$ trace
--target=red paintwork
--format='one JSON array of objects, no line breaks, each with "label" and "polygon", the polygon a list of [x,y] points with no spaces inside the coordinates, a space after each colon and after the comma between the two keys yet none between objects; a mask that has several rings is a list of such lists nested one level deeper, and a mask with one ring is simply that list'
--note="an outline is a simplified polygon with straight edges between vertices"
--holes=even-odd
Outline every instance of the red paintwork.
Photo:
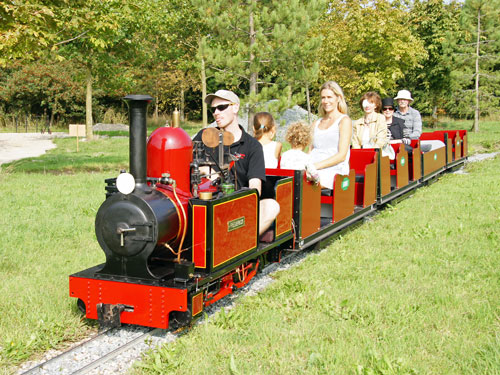
[{"label": "red paintwork", "polygon": [[[217,292],[213,293],[207,293],[204,304],[206,307],[212,304],[226,296],[233,293],[235,288],[241,288],[246,285],[256,275],[259,265],[259,260],[255,264],[251,263],[244,264],[239,267],[234,271],[226,275],[221,278],[221,285]],[[237,275],[239,280],[238,282],[234,282],[235,275]]]},{"label": "red paintwork", "polygon": [[162,127],[155,130],[148,139],[147,146],[147,177],[160,178],[163,173],[170,173],[170,177],[177,181],[177,187],[184,192],[190,192],[190,164],[192,161],[192,141],[188,134],[181,128]]},{"label": "red paintwork", "polygon": [[276,225],[275,236],[277,237],[291,230],[293,213],[293,180],[289,180],[291,181],[281,184],[276,187],[276,199],[280,206],[280,212],[276,219]]},{"label": "red paintwork", "polygon": [[217,192],[217,186],[213,186],[212,183],[212,181],[204,177],[202,177],[202,180],[198,188],[199,192],[213,192],[213,193]]},{"label": "red paintwork", "polygon": [[206,268],[207,266],[206,250],[207,232],[207,207],[204,205],[193,205],[193,222],[192,226],[193,246],[193,258],[192,258],[196,268]]},{"label": "red paintwork", "polygon": [[[258,210],[259,204],[257,194],[253,193],[238,198],[214,205],[213,208],[213,229],[212,233],[213,237],[213,267],[216,267],[240,255],[257,247],[258,223]],[[229,222],[236,220],[244,217],[244,226],[228,232]]]},{"label": "red paintwork", "polygon": [[377,152],[373,149],[352,149],[350,157],[350,167],[354,169],[356,176],[363,176],[362,182],[355,182],[355,205],[366,207],[376,202],[377,176]]},{"label": "red paintwork", "polygon": [[86,317],[90,319],[97,319],[97,310],[96,305],[100,303],[107,304],[120,304],[134,307],[134,312],[123,311],[121,315],[121,323],[139,325],[167,329],[169,325],[169,313],[172,311],[186,311],[188,303],[187,298],[187,290],[164,287],[143,285],[138,284],[95,279],[70,276],[70,296],[81,299],[86,304]]}]

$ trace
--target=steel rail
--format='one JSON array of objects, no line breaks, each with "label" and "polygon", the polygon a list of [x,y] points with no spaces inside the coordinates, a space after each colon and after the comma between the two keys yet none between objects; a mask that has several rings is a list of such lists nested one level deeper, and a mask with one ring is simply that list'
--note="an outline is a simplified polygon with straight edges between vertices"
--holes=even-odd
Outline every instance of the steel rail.
[{"label": "steel rail", "polygon": [[63,358],[77,350],[85,346],[101,337],[103,335],[117,328],[110,328],[105,330],[101,331],[94,335],[77,345],[41,363],[29,369],[20,375],[26,375],[35,374],[37,370],[42,370],[42,367],[46,366],[55,362]]},{"label": "steel rail", "polygon": [[160,332],[164,329],[156,328],[148,331],[135,338],[130,341],[106,354],[98,359],[71,373],[71,375],[81,375],[86,374],[110,360],[116,357],[124,351],[128,349],[137,343],[158,332]]}]

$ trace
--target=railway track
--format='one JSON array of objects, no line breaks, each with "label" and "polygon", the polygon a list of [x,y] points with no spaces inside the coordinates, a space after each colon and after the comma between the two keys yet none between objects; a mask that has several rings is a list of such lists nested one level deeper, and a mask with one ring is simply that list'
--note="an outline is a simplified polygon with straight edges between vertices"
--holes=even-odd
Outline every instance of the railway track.
[{"label": "railway track", "polygon": [[95,335],[86,341],[39,364],[20,374],[24,375],[47,374],[64,374],[79,375],[88,374],[114,360],[123,353],[136,347],[152,336],[163,332],[166,330],[127,326],[126,327],[114,328],[106,330]]},{"label": "railway track", "polygon": [[[125,372],[129,367],[140,355],[143,351],[158,344],[175,340],[178,334],[167,330],[135,326],[121,326],[123,327],[109,329],[98,333],[81,343],[47,360],[37,364],[28,369],[20,369],[17,374],[24,375],[52,375],[113,374]],[[280,263],[273,263],[266,266],[260,273],[255,276],[249,284],[234,294],[206,308],[208,318],[222,308],[229,308],[240,295],[257,293],[268,285],[272,281],[271,274],[280,269],[285,269],[296,264],[306,256],[305,252],[286,251],[283,255]],[[155,343],[143,343],[153,337],[157,338]],[[128,353],[134,349],[136,353]],[[121,362],[121,368],[116,367]]]}]

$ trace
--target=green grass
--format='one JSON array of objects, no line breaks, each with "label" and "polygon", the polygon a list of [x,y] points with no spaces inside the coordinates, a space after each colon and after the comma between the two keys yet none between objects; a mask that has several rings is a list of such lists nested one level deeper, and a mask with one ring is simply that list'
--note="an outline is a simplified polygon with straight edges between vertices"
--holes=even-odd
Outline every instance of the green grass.
[{"label": "green grass", "polygon": [[32,173],[0,173],[0,237],[2,241],[0,253],[0,349],[0,373],[10,366],[28,358],[35,353],[59,346],[63,342],[80,338],[94,327],[83,321],[73,301],[69,297],[67,275],[104,261],[104,256],[95,238],[93,226],[97,209],[104,199],[103,181],[107,174],[97,173],[79,173],[68,175],[56,175]]},{"label": "green grass", "polygon": [[26,158],[0,166],[8,172],[70,174],[79,171],[93,172],[102,171],[113,171],[116,173],[121,169],[128,169],[128,161],[129,145],[128,138],[105,138],[89,142],[85,142],[79,141],[77,150],[76,138],[57,138],[53,140],[57,147],[49,151],[45,154],[36,158]]},{"label": "green grass", "polygon": [[437,183],[419,190],[412,198],[384,211],[370,222],[348,233],[321,252],[312,255],[294,268],[274,275],[275,282],[258,295],[240,298],[236,306],[228,312],[221,311],[211,320],[193,328],[189,334],[153,353],[135,369],[136,374],[452,374],[500,374],[500,252],[500,197],[498,193],[500,161],[498,157],[494,160],[467,166],[468,174],[446,175]]},{"label": "green grass", "polygon": [[[329,373],[333,372],[372,374],[435,373],[498,373],[500,340],[494,333],[499,331],[498,226],[500,219],[497,192],[499,159],[468,166],[469,175],[451,175],[391,209],[337,241],[324,252],[314,255],[293,270],[276,275],[276,283],[258,296],[241,298],[237,308],[195,329],[176,343],[153,355],[161,360],[160,367],[165,372],[189,373],[190,369],[205,373]],[[90,142],[80,142],[76,153],[76,138],[54,140],[58,147],[38,158],[29,158],[1,166],[0,174],[0,281],[0,373],[8,373],[19,363],[50,348],[58,348],[83,337],[97,327],[82,318],[74,300],[68,296],[68,275],[104,261],[104,255],[97,242],[94,232],[95,215],[104,198],[104,178],[116,176],[121,168],[128,169],[128,139],[103,138]],[[469,142],[472,149],[494,151],[500,136],[496,122],[476,135],[470,133]],[[487,149],[480,144],[489,139],[492,146]],[[157,366],[151,360],[143,366]]]}]

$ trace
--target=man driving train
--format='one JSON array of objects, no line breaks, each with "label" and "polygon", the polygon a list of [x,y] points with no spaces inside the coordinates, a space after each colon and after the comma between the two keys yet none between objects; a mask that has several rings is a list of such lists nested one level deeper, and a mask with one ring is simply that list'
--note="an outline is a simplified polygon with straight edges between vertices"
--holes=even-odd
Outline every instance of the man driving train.
[{"label": "man driving train", "polygon": [[[261,144],[254,138],[248,134],[238,122],[238,113],[240,105],[240,101],[238,97],[234,92],[227,90],[220,90],[206,96],[205,101],[210,107],[215,119],[217,125],[217,129],[229,132],[233,135],[235,141],[229,146],[230,154],[238,154],[239,159],[235,164],[237,178],[235,184],[237,188],[242,187],[256,188],[260,196],[262,192],[262,183],[266,181],[264,156]],[[278,203],[273,199],[260,199],[259,234],[263,234],[268,229],[279,213],[280,208]],[[218,154],[214,149],[204,146],[205,151],[211,154],[215,160],[219,163]],[[206,169],[201,171],[210,176],[217,177],[207,166]],[[193,141],[202,141],[202,129],[193,139]]]}]

